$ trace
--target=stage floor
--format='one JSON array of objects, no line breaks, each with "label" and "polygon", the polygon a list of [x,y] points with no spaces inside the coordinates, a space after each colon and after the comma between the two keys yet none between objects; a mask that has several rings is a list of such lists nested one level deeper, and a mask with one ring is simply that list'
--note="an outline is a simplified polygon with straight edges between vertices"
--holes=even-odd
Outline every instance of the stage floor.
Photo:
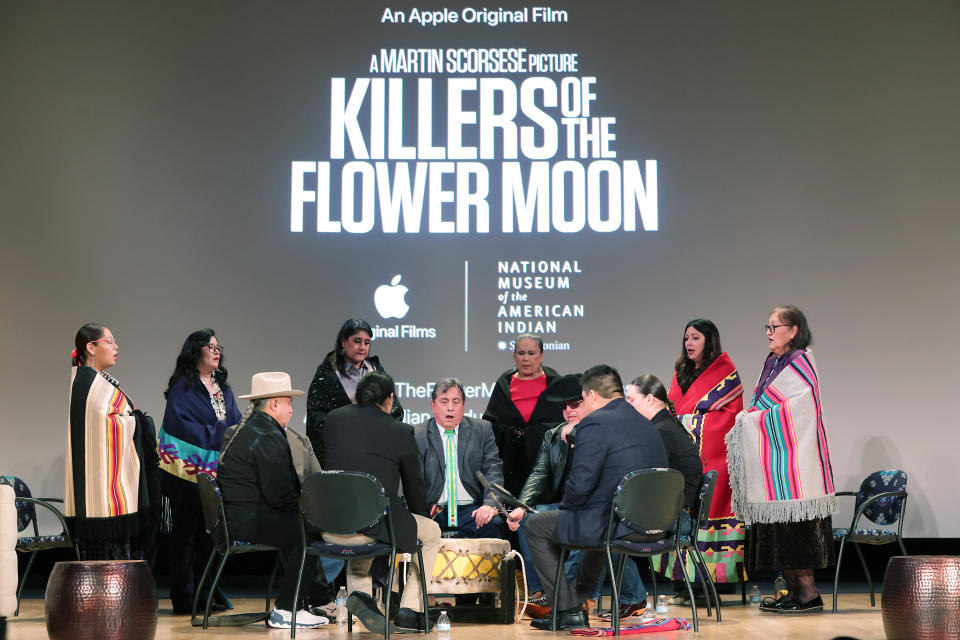
[{"label": "stage floor", "polygon": [[[739,596],[724,597],[723,622],[717,623],[714,618],[706,618],[705,609],[700,607],[700,631],[695,637],[707,639],[808,640],[828,639],[840,636],[849,636],[863,640],[884,639],[884,634],[879,605],[875,608],[869,607],[869,594],[840,594],[838,613],[808,614],[804,616],[783,616],[759,613],[756,606],[741,606]],[[207,640],[237,640],[260,638],[275,640],[289,637],[289,630],[268,629],[262,622],[242,627],[200,629],[191,627],[189,616],[171,616],[169,600],[162,599],[156,638],[160,640],[192,638]],[[487,640],[503,638],[525,640],[556,636],[573,637],[567,632],[550,633],[531,629],[528,620],[511,626],[457,623],[453,618],[450,640]],[[8,617],[7,639],[12,640],[34,640],[47,638],[43,614],[43,601],[39,599],[23,600],[20,617]],[[306,639],[363,640],[379,637],[362,631],[363,626],[356,623],[353,634],[338,630],[335,625],[318,629],[298,630],[297,637]],[[264,605],[262,599],[234,599],[237,611],[252,611]],[[693,634],[690,630],[638,635],[642,638],[675,638]],[[689,618],[690,608],[671,608],[672,615]],[[397,639],[416,636],[397,633]],[[430,637],[437,638],[434,631]]]}]

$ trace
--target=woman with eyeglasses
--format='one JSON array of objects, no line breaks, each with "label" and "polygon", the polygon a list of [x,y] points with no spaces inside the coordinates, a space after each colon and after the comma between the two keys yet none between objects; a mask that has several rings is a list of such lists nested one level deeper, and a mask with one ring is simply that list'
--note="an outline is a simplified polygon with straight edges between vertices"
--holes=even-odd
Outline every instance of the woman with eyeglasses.
[{"label": "woman with eyeglasses", "polygon": [[[355,397],[357,384],[362,377],[371,372],[386,373],[378,357],[370,355],[373,330],[367,321],[352,317],[344,322],[336,336],[333,351],[328,352],[317,369],[308,391],[306,431],[321,465],[325,468],[322,440],[322,430],[327,414],[337,408],[356,403]],[[405,411],[395,397],[390,414],[394,419],[401,420]]]},{"label": "woman with eyeglasses", "polygon": [[[227,427],[240,423],[241,417],[234,395],[227,381],[228,373],[224,365],[224,351],[213,329],[207,328],[192,332],[183,343],[165,393],[166,405],[158,443],[164,504],[163,530],[169,534],[171,585],[170,593],[174,614],[189,614],[192,610],[195,583],[200,578],[211,551],[209,537],[206,533],[197,482],[198,473],[216,476],[224,433]],[[214,603],[215,610],[222,610],[230,606],[225,597],[218,593]]]},{"label": "woman with eyeglasses", "polygon": [[[745,549],[745,525],[732,510],[727,467],[727,450],[724,438],[733,426],[736,416],[743,408],[743,390],[737,369],[729,356],[722,348],[718,329],[712,321],[700,318],[689,321],[684,328],[680,355],[675,364],[675,373],[666,396],[673,405],[677,419],[690,433],[699,451],[704,471],[716,470],[718,475],[707,527],[699,533],[698,544],[705,559],[711,579],[717,583],[736,583],[741,579]],[[673,580],[675,594],[671,600],[672,604],[688,604],[687,595],[682,587],[684,569],[692,582],[696,579],[695,569],[688,554],[684,554],[685,562],[680,562],[674,553],[653,559],[654,568]]]},{"label": "woman with eyeglasses", "polygon": [[491,422],[503,464],[505,488],[515,495],[520,492],[536,461],[545,432],[564,421],[559,404],[546,398],[545,390],[559,375],[556,371],[543,365],[543,340],[535,334],[525,333],[516,338],[513,355],[514,367],[500,375],[496,382],[482,418]]},{"label": "woman with eyeglasses", "polygon": [[136,409],[115,378],[106,371],[118,362],[118,344],[109,328],[93,323],[82,325],[75,337],[75,347],[72,353],[71,388],[66,452],[64,513],[83,560],[110,560],[143,559],[152,551],[159,505],[155,470],[157,466],[155,431],[151,417]]},{"label": "woman with eyeglasses", "polygon": [[734,511],[752,527],[747,568],[756,571],[783,570],[789,589],[783,596],[767,599],[759,606],[762,612],[789,614],[822,612],[822,598],[814,583],[814,569],[827,567],[834,562],[831,514],[837,507],[829,451],[821,409],[818,374],[811,349],[812,337],[805,315],[795,306],[775,307],[764,326],[769,352],[749,407],[737,416],[735,426],[726,437]]}]

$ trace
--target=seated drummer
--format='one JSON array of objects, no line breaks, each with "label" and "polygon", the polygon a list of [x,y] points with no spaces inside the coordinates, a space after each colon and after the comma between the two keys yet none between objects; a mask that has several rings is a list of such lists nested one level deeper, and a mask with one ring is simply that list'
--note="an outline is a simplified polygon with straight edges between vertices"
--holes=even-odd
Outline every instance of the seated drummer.
[{"label": "seated drummer", "polygon": [[485,420],[465,417],[465,396],[462,384],[456,378],[443,378],[436,383],[431,393],[431,405],[434,417],[426,423],[415,426],[415,436],[423,466],[427,500],[442,531],[451,537],[478,538],[502,538],[503,521],[498,515],[494,500],[477,479],[476,474],[479,470],[489,483],[503,484],[503,468],[494,437],[491,423]]}]

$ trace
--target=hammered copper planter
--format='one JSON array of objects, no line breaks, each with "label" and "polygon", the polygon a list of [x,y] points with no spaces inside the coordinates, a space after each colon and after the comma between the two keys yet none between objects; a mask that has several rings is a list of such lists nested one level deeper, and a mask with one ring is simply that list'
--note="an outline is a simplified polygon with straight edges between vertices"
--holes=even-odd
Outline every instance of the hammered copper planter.
[{"label": "hammered copper planter", "polygon": [[960,556],[897,556],[891,558],[886,569],[881,606],[884,628],[888,640],[933,640],[960,639]]},{"label": "hammered copper planter", "polygon": [[155,636],[157,621],[157,596],[155,580],[146,562],[139,560],[125,561],[73,561],[56,563],[50,576],[45,595],[45,614],[47,631],[50,638],[56,640],[152,640]]}]

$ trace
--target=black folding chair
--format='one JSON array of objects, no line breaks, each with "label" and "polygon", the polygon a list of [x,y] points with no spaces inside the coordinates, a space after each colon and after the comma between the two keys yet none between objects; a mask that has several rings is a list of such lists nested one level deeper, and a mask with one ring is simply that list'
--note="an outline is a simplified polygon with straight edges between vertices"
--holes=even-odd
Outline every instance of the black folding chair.
[{"label": "black folding chair", "polygon": [[[621,482],[614,497],[606,543],[609,552],[623,554],[619,563],[612,610],[615,635],[619,635],[619,587],[627,556],[650,558],[672,550],[680,557],[681,538],[679,534],[680,512],[683,501],[684,477],[679,471],[668,469],[644,469],[627,474]],[[683,576],[691,605],[694,631],[698,632],[698,620],[696,606],[691,586],[685,570]],[[622,522],[636,532],[619,539],[611,539],[611,534],[617,522]]]},{"label": "black folding chair", "polygon": [[213,537],[213,549],[200,580],[196,585],[191,620],[192,626],[201,626],[197,616],[197,611],[202,588],[217,557],[221,557],[217,570],[210,587],[202,620],[202,629],[207,629],[209,625],[211,607],[214,595],[228,558],[233,555],[257,552],[273,552],[278,554],[277,560],[274,564],[266,592],[265,615],[260,618],[250,618],[250,614],[233,614],[225,617],[234,618],[244,624],[264,618],[270,614],[271,610],[270,600],[279,562],[279,549],[273,546],[234,539],[230,536],[219,484],[215,479],[205,474],[197,474],[198,484],[206,531]]},{"label": "black folding chair", "polygon": [[[720,601],[713,581],[709,576],[705,560],[698,546],[699,531],[708,526],[708,519],[718,473],[715,469],[704,473],[696,506],[696,518],[691,524],[691,534],[680,536],[679,543],[679,548],[688,553],[705,591],[708,618],[711,614],[711,594],[715,604],[717,613],[717,621],[721,622]],[[682,556],[677,557],[685,571],[685,563]],[[653,585],[654,599],[656,599],[656,582],[654,577]]]},{"label": "black folding chair", "polygon": [[[311,474],[304,479],[300,504],[303,517],[301,521],[301,540],[303,547],[299,568],[296,593],[298,594],[306,555],[351,560],[388,556],[388,572],[385,609],[389,616],[397,552],[389,500],[381,483],[373,476],[362,472],[342,471],[328,471]],[[385,518],[390,542],[373,542],[354,545],[335,544],[321,539],[306,545],[306,525],[320,532],[338,535],[362,534]],[[423,633],[428,633],[428,619],[427,589],[421,545],[418,540],[417,554],[422,590],[424,621]],[[296,612],[294,612],[290,638],[295,638],[296,624]],[[390,627],[389,620],[385,626],[385,640],[390,640]],[[348,631],[352,631],[352,615],[348,615]]]},{"label": "black folding chair", "polygon": [[[679,525],[679,515],[683,497],[684,476],[678,471],[669,469],[644,469],[628,473],[618,486],[613,502],[605,539],[601,544],[590,546],[562,546],[554,585],[559,585],[564,562],[570,550],[599,551],[605,552],[612,585],[613,601],[611,607],[614,635],[619,636],[619,590],[627,556],[651,557],[671,550],[679,551],[677,530]],[[624,539],[613,539],[612,535],[618,522],[622,522],[637,532]],[[555,588],[551,614],[551,627],[554,632],[557,628],[558,604],[558,592]],[[696,611],[689,582],[684,575],[693,610],[694,628],[697,629]],[[612,553],[622,554],[615,572],[612,559]],[[650,495],[655,495],[657,500],[651,500]]]},{"label": "black folding chair", "polygon": [[[17,605],[14,615],[18,617],[22,592],[38,552],[55,549],[72,548],[77,560],[81,560],[75,540],[71,537],[65,520],[60,510],[51,503],[64,503],[60,498],[33,498],[29,489],[23,480],[14,476],[0,476],[0,484],[7,484],[14,490],[17,519],[18,534],[22,534],[32,524],[33,536],[19,536],[16,545],[16,551],[31,554],[17,589]],[[61,526],[61,533],[52,535],[40,535],[36,509],[38,505],[52,512]]]}]

